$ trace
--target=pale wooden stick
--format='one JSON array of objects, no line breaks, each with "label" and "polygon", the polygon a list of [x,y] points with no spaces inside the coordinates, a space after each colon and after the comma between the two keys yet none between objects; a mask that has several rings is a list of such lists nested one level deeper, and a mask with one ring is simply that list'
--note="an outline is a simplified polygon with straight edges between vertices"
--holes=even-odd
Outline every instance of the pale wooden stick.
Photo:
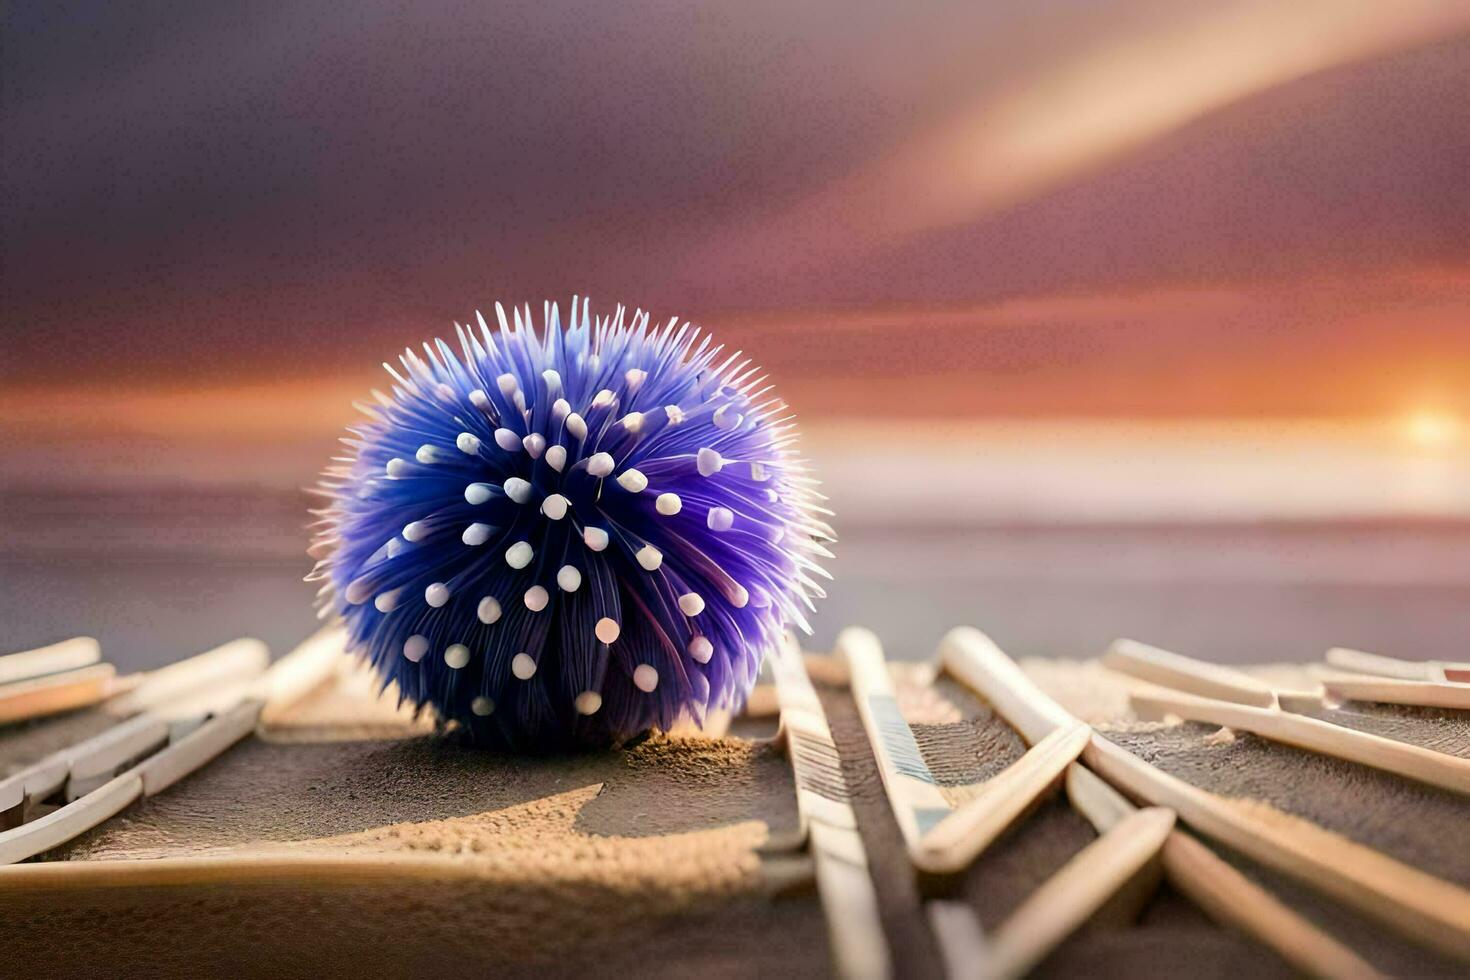
[{"label": "pale wooden stick", "polygon": [[985,980],[990,957],[989,944],[974,910],[963,901],[937,898],[924,901],[924,908],[940,952],[947,980]]},{"label": "pale wooden stick", "polygon": [[270,658],[269,648],[262,642],[252,638],[239,638],[207,651],[144,674],[135,688],[108,705],[108,709],[120,715],[141,711],[157,711],[184,699],[207,695],[215,690],[258,677],[265,671]]},{"label": "pale wooden stick", "polygon": [[1112,644],[1102,658],[1102,663],[1108,668],[1152,683],[1202,696],[1265,708],[1275,706],[1276,698],[1271,688],[1250,676],[1227,667],[1194,659],[1129,639],[1119,639]]},{"label": "pale wooden stick", "polygon": [[835,656],[849,668],[852,693],[870,741],[887,796],[911,857],[921,854],[920,843],[926,834],[950,814],[952,808],[949,798],[941,792],[923,757],[911,730],[899,710],[881,647],[875,635],[863,628],[847,628],[838,635]]},{"label": "pale wooden stick", "polygon": [[1450,883],[1396,861],[1372,849],[1332,833],[1311,822],[1252,801],[1230,800],[1200,789],[1164,773],[1101,736],[1095,736],[1082,757],[1091,769],[1132,795],[1156,805],[1170,806],[1195,829],[1263,864],[1272,867],[1405,934],[1462,960],[1470,960],[1470,893]]},{"label": "pale wooden stick", "polygon": [[142,780],[136,773],[127,773],[114,779],[79,799],[58,808],[45,816],[0,833],[0,865],[13,864],[49,850],[100,824],[139,798],[142,792]]},{"label": "pale wooden stick", "polygon": [[848,665],[853,693],[872,746],[894,815],[904,835],[911,861],[922,871],[945,876],[963,871],[1051,786],[1084,748],[1089,736],[1088,728],[1074,721],[1045,738],[1004,771],[981,785],[975,795],[958,808],[941,792],[894,698],[891,680],[878,640],[871,632],[851,627],[838,636],[837,654]]},{"label": "pale wooden stick", "polygon": [[116,679],[114,667],[108,663],[89,666],[10,684],[0,687],[0,724],[42,717],[95,704],[109,697],[113,692]]},{"label": "pale wooden stick", "polygon": [[1149,807],[1130,814],[1109,831],[1078,853],[1033,893],[991,934],[991,976],[1006,978],[1022,976],[1042,961],[1059,943],[1079,927],[1159,853],[1174,826],[1175,814],[1167,808]]},{"label": "pale wooden stick", "polygon": [[[1351,978],[1367,980],[1380,974],[1359,956],[1280,902],[1274,895],[1257,885],[1190,835],[1176,828],[1168,837],[1162,851],[1162,865],[1169,881],[1218,923],[1237,930],[1270,948],[1302,974],[1322,978]],[[1075,762],[1068,770],[1066,788],[1073,804],[1101,833],[1107,833],[1136,809],[1129,801],[1085,766]]]},{"label": "pale wooden stick", "polygon": [[1470,683],[1419,681],[1371,677],[1360,678],[1338,677],[1325,677],[1322,684],[1329,695],[1342,700],[1353,700],[1406,705],[1470,710]]},{"label": "pale wooden stick", "polygon": [[878,909],[877,898],[838,752],[819,698],[806,671],[801,650],[793,637],[788,634],[770,658],[780,710],[780,726],[791,758],[796,784],[801,831],[809,844],[838,976],[849,978],[884,980],[890,975],[890,954]]},{"label": "pale wooden stick", "polygon": [[248,696],[265,704],[259,722],[266,727],[281,720],[290,709],[352,665],[346,653],[346,630],[339,624],[331,624],[320,629],[275,663],[260,677]]},{"label": "pale wooden stick", "polygon": [[1470,662],[1426,661],[1411,661],[1345,648],[1334,648],[1327,651],[1326,658],[1328,664],[1341,670],[1405,680],[1437,682],[1470,683]]},{"label": "pale wooden stick", "polygon": [[65,788],[65,799],[69,802],[86,795],[117,776],[119,768],[156,750],[168,742],[169,726],[165,721],[145,713],[115,726],[58,753],[66,762],[68,775]]},{"label": "pale wooden stick", "polygon": [[0,686],[45,675],[74,670],[97,663],[101,660],[100,645],[96,639],[89,637],[77,637],[41,648],[0,656]]},{"label": "pale wooden stick", "polygon": [[259,701],[246,701],[211,719],[182,738],[142,761],[134,770],[142,780],[143,796],[156,795],[202,767],[255,730],[262,706]]},{"label": "pale wooden stick", "polygon": [[1313,925],[1188,834],[1175,831],[1165,843],[1162,855],[1165,872],[1171,883],[1218,923],[1233,927],[1265,945],[1302,974],[1334,980],[1380,977],[1380,972],[1350,949]]},{"label": "pale wooden stick", "polygon": [[910,853],[915,865],[924,871],[935,874],[954,874],[964,870],[1051,787],[1057,782],[1066,768],[1078,757],[1090,738],[1090,729],[1079,723],[1054,731],[1031,748],[1023,757],[982,785],[979,791],[926,833]]},{"label": "pale wooden stick", "polygon": [[1203,722],[1251,732],[1264,738],[1379,769],[1460,793],[1470,793],[1470,760],[1434,751],[1415,745],[1335,725],[1305,716],[1180,694],[1160,693],[1134,693],[1131,699],[1140,713],[1171,713],[1186,720]]},{"label": "pale wooden stick", "polygon": [[[1255,860],[1283,872],[1389,926],[1458,958],[1470,960],[1470,893],[1299,818],[1284,814],[1260,803],[1227,800],[1168,775],[1096,733],[1082,755],[1089,768],[1136,798],[1171,808],[1194,828]],[[1029,742],[1074,719],[1033,683],[1018,666],[977,629],[965,627],[951,631],[941,643],[940,654],[944,667],[990,702]]]}]

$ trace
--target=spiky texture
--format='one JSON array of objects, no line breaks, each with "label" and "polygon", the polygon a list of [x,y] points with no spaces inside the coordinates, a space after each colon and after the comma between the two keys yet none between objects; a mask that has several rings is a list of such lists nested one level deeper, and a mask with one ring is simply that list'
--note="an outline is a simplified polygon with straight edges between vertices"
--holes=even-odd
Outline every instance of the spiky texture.
[{"label": "spiky texture", "polygon": [[686,718],[700,724],[709,711],[743,706],[765,654],[788,626],[806,627],[830,530],[815,485],[795,451],[795,424],[754,367],[677,319],[651,328],[647,313],[591,318],[588,302],[573,299],[571,323],[563,329],[556,305],[547,304],[539,333],[526,306],[508,317],[498,304],[499,330],[458,326],[459,354],[442,340],[404,353],[389,396],[380,393],[344,442],[353,452],[327,469],[319,487],[328,497],[312,544],[323,614],[341,616],[352,646],[408,702],[431,706],[484,742],[524,747],[604,746]]}]

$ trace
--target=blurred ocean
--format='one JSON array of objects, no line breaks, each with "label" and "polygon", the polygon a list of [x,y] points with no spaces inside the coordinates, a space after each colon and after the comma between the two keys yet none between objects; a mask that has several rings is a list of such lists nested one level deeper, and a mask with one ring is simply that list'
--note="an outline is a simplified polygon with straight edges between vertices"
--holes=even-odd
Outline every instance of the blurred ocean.
[{"label": "blurred ocean", "polygon": [[[946,628],[963,623],[982,627],[1014,655],[1089,657],[1126,635],[1225,663],[1317,658],[1329,645],[1352,645],[1410,658],[1465,659],[1470,624],[1470,476],[1457,456],[1408,450],[1391,441],[1334,439],[1328,432],[1265,433],[1248,427],[1171,434],[1030,424],[1001,427],[978,438],[919,437],[867,426],[856,432],[819,431],[810,449],[832,499],[839,536],[829,599],[820,605],[811,646],[825,649],[842,626],[857,622],[876,629],[895,658],[926,658]],[[315,627],[304,547],[308,499],[290,479],[263,464],[253,485],[231,480],[189,484],[119,479],[13,480],[0,494],[0,648],[19,650],[83,632],[100,638],[107,656],[125,670],[156,666],[243,634],[258,636],[281,654]]]}]

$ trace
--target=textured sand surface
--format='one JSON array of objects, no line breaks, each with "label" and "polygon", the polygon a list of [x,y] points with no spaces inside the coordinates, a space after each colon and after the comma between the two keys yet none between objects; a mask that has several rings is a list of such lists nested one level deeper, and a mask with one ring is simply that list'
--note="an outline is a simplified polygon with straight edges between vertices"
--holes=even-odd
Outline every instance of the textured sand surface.
[{"label": "textured sand surface", "polygon": [[[332,688],[316,692],[270,729],[159,796],[144,801],[40,860],[100,872],[70,879],[0,875],[0,960],[26,976],[416,976],[425,974],[535,976],[821,976],[831,971],[825,926],[805,855],[766,853],[764,843],[790,835],[798,820],[789,762],[769,737],[774,718],[737,719],[734,736],[658,735],[616,752],[531,758],[475,750],[389,704],[363,705],[371,691],[349,672]],[[1027,661],[1027,671],[1071,710],[1104,727],[1107,736],[1165,771],[1246,805],[1297,815],[1453,881],[1470,884],[1469,809],[1460,798],[1383,774],[1208,726],[1138,723],[1127,709],[1128,680],[1096,664]],[[939,894],[970,906],[984,930],[993,930],[1036,888],[1097,835],[1060,792],[1050,795],[953,881],[920,880],[908,860],[841,666],[825,656],[807,658],[831,726],[877,889],[881,919],[899,977],[941,977],[941,959],[922,902]],[[1038,976],[1288,977],[1288,966],[1244,936],[1221,928],[1165,883],[1145,904],[1115,900],[1040,964]],[[1025,743],[982,699],[925,665],[894,665],[895,693],[929,766],[950,798],[961,801],[1021,756]],[[1222,851],[1242,871],[1389,973],[1455,976],[1458,968],[1244,858]],[[1393,729],[1392,736],[1420,744],[1463,745],[1465,714],[1350,704],[1327,712],[1340,723]],[[84,711],[43,725],[0,730],[0,767],[16,765],[108,722]]]}]

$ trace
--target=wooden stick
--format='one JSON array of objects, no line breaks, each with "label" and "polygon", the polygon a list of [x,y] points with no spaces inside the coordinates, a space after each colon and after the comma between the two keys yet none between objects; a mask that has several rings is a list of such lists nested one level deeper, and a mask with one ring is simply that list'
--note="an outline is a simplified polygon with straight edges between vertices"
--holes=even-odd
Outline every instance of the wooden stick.
[{"label": "wooden stick", "polygon": [[1090,736],[1087,727],[1073,721],[1040,741],[1019,760],[980,787],[977,793],[957,809],[940,790],[894,697],[891,679],[877,638],[866,630],[848,629],[838,636],[837,653],[848,665],[854,697],[870,740],[893,812],[903,834],[911,860],[922,871],[945,876],[963,871],[1051,786],[1082,750]]},{"label": "wooden stick", "polygon": [[1080,754],[1090,738],[1090,729],[1080,723],[1056,730],[1032,747],[1022,758],[982,785],[979,791],[925,834],[910,853],[915,865],[925,872],[942,875],[958,873],[966,868],[1050,788],[1055,785],[1065,770]]},{"label": "wooden stick", "polygon": [[182,700],[208,694],[219,689],[258,677],[264,672],[270,659],[269,649],[263,642],[252,638],[239,638],[207,651],[144,674],[135,688],[109,705],[109,710],[122,714],[144,711],[158,711]]},{"label": "wooden stick", "polygon": [[1368,766],[1457,792],[1470,794],[1470,760],[1430,750],[1423,747],[1336,725],[1305,716],[1179,694],[1161,693],[1135,693],[1131,699],[1140,713],[1171,713],[1187,720],[1220,725],[1250,732],[1271,740]]},{"label": "wooden stick", "polygon": [[1470,683],[1470,662],[1424,661],[1411,661],[1340,647],[1330,649],[1325,656],[1328,664],[1341,670],[1357,673],[1414,681]]},{"label": "wooden stick", "polygon": [[1256,939],[1304,975],[1325,978],[1374,978],[1381,975],[1370,963],[1308,921],[1188,834],[1175,831],[1165,843],[1161,858],[1169,881],[1214,920]]},{"label": "wooden stick", "polygon": [[134,770],[142,780],[142,792],[145,797],[156,795],[199,769],[255,730],[262,706],[259,701],[246,701],[206,722],[176,742],[142,761]]},{"label": "wooden stick", "polygon": [[791,759],[796,783],[801,832],[809,843],[838,976],[882,980],[890,975],[890,954],[878,909],[878,902],[840,759],[819,698],[806,671],[801,650],[789,633],[770,658],[780,707],[780,724]]},{"label": "wooden stick", "polygon": [[45,675],[79,669],[99,662],[101,658],[99,642],[92,637],[77,637],[41,648],[0,656],[0,686]]},{"label": "wooden stick", "polygon": [[340,624],[334,623],[324,627],[303,641],[292,651],[270,666],[248,695],[252,699],[261,701],[265,704],[260,717],[260,725],[269,726],[281,720],[291,708],[336,677],[353,663],[346,655],[346,632]]},{"label": "wooden stick", "polygon": [[142,792],[142,780],[136,773],[127,773],[114,779],[83,797],[67,804],[42,817],[0,833],[0,865],[16,863],[51,849],[100,824],[139,798]]},{"label": "wooden stick", "polygon": [[[1197,830],[1263,864],[1275,868],[1385,924],[1460,959],[1470,960],[1470,893],[1306,821],[1254,802],[1227,800],[1168,775],[1095,733],[1082,755],[1089,768],[1129,794],[1157,806],[1168,806]],[[943,666],[991,703],[1030,742],[1073,717],[1035,685],[1018,666],[977,629],[965,627],[951,631],[940,644]]]},{"label": "wooden stick", "polygon": [[1108,668],[1152,683],[1206,697],[1265,708],[1275,706],[1276,698],[1272,689],[1249,675],[1227,667],[1194,659],[1128,639],[1119,639],[1112,644],[1102,658],[1102,663]]},{"label": "wooden stick", "polygon": [[58,753],[66,762],[68,776],[65,788],[65,799],[69,802],[86,795],[117,776],[119,769],[167,744],[169,736],[169,726],[164,720],[144,714],[118,724],[103,732]]},{"label": "wooden stick", "polygon": [[96,664],[89,666],[10,684],[0,687],[0,724],[42,717],[98,703],[108,697],[114,691],[115,669],[111,664]]},{"label": "wooden stick", "polygon": [[1175,814],[1167,808],[1149,807],[1127,816],[1112,829],[1078,853],[1024,901],[991,936],[991,975],[1010,979],[1027,973],[1158,855],[1175,824]]},{"label": "wooden stick", "polygon": [[911,857],[922,855],[921,842],[927,833],[950,815],[952,808],[949,798],[941,792],[923,757],[911,730],[899,710],[880,644],[875,635],[863,628],[847,628],[838,635],[835,654],[849,668],[852,693],[871,744],[887,796]]},{"label": "wooden stick", "polygon": [[[1162,851],[1162,865],[1169,881],[1219,924],[1237,930],[1271,949],[1302,974],[1322,978],[1374,978],[1380,974],[1357,954],[1313,925],[1178,827],[1168,837]],[[1107,833],[1136,809],[1127,799],[1082,764],[1074,763],[1068,770],[1066,787],[1073,805],[1091,821],[1099,833]]]},{"label": "wooden stick", "polygon": [[1353,700],[1406,705],[1470,710],[1470,683],[1460,683],[1406,680],[1371,677],[1360,678],[1338,677],[1323,678],[1323,686],[1330,696],[1343,700]]}]

